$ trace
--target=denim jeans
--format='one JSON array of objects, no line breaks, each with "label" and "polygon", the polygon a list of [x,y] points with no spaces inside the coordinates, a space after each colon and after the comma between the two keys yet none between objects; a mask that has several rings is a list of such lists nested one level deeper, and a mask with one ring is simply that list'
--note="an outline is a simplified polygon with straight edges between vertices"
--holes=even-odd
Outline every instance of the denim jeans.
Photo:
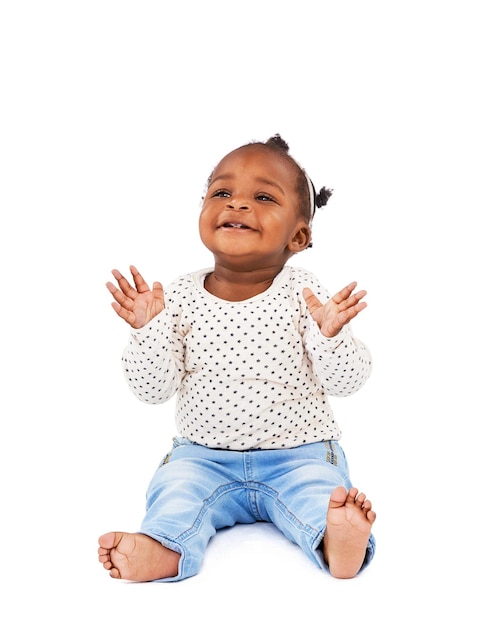
[{"label": "denim jeans", "polygon": [[[152,479],[147,494],[147,510],[140,531],[180,554],[179,569],[177,577],[161,579],[161,582],[180,580],[197,574],[200,569],[209,540],[217,530],[239,523],[271,522],[290,540],[301,547],[310,559],[321,568],[328,571],[320,546],[322,542],[326,525],[326,516],[331,492],[337,485],[351,487],[347,462],[342,449],[336,440],[309,444],[290,449],[234,451],[210,449],[177,436],[170,452],[163,460]],[[371,534],[363,567],[371,561],[375,550],[375,540]]]}]

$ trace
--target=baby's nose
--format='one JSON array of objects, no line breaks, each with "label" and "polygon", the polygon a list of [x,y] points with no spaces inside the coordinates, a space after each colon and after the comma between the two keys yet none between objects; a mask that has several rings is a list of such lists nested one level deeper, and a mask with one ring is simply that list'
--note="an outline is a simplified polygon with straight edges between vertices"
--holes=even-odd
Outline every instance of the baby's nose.
[{"label": "baby's nose", "polygon": [[244,210],[248,210],[250,207],[249,202],[243,199],[238,199],[233,197],[229,199],[228,206],[229,207],[233,209]]}]

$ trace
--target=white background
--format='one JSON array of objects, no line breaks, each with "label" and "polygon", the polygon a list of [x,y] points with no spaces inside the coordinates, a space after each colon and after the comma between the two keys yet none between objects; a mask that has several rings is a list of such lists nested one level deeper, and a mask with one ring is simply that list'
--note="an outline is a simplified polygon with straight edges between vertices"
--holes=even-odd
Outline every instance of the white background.
[{"label": "white background", "polygon": [[[492,2],[478,1],[235,2],[27,1],[3,1],[0,10],[0,142],[2,382],[1,399],[2,605],[2,624],[23,624],[44,619],[52,623],[197,623],[203,619],[221,624],[287,622],[362,624],[370,618],[384,624],[448,623],[456,619],[491,624],[495,586],[495,468],[491,458],[495,415],[495,334],[496,88],[496,20]],[[376,511],[377,556],[369,569],[353,581],[336,581],[323,574],[269,525],[237,527],[216,535],[199,576],[177,584],[134,584],[111,580],[96,560],[97,537],[108,530],[136,530],[143,514],[145,487],[174,434],[174,401],[156,408],[140,404],[126,388],[119,364],[129,329],[113,312],[105,285],[111,269],[136,264],[147,279],[167,282],[181,273],[211,265],[197,235],[197,217],[207,175],[224,153],[252,139],[264,140],[279,131],[317,184],[335,188],[334,196],[314,221],[314,248],[291,260],[314,271],[332,291],[355,279],[368,291],[368,307],[352,326],[373,351],[375,372],[365,388],[351,398],[333,401],[355,483],[371,497]]]}]

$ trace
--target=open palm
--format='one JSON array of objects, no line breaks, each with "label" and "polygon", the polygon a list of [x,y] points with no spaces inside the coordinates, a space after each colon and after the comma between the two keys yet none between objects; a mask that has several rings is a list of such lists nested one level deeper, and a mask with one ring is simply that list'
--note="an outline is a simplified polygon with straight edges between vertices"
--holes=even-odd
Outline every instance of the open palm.
[{"label": "open palm", "polygon": [[141,328],[146,325],[158,314],[165,308],[164,291],[160,282],[154,282],[151,290],[139,272],[134,266],[130,266],[130,270],[133,278],[134,288],[128,281],[118,270],[114,269],[112,273],[119,286],[119,289],[111,282],[106,283],[107,287],[114,299],[112,306],[118,315],[123,319],[132,327],[136,329]]},{"label": "open palm", "polygon": [[367,292],[363,290],[353,293],[357,283],[353,282],[338,292],[327,302],[324,305],[309,288],[304,288],[303,295],[312,317],[319,327],[323,335],[327,337],[334,337],[341,329],[345,325],[368,305],[362,301]]}]

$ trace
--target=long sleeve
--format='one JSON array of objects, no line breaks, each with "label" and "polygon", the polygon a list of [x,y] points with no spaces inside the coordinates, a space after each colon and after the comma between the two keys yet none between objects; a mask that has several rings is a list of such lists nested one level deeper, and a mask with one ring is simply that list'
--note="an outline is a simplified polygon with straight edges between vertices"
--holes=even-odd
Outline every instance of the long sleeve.
[{"label": "long sleeve", "polygon": [[155,318],[145,327],[131,332],[129,342],[123,353],[122,362],[124,374],[128,384],[134,395],[142,401],[154,404],[164,403],[175,395],[180,385],[184,372],[183,345],[166,309]]},{"label": "long sleeve", "polygon": [[371,374],[372,366],[372,360],[368,348],[354,336],[348,323],[335,337],[329,338],[322,335],[317,324],[311,321],[309,332],[306,339],[306,347],[312,363],[314,373],[326,393],[333,396],[348,396],[359,390],[365,383]]}]

